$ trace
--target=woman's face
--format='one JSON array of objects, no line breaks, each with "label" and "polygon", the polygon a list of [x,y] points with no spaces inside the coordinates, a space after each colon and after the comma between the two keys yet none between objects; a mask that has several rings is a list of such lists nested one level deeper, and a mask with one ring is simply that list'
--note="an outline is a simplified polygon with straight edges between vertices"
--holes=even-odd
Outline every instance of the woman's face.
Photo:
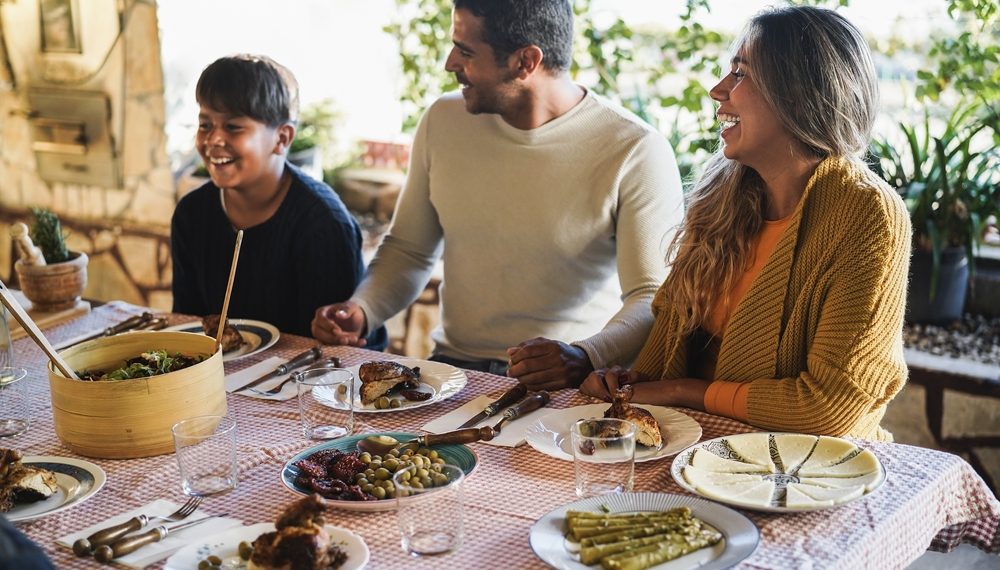
[{"label": "woman's face", "polygon": [[732,59],[730,72],[710,91],[711,97],[720,104],[717,113],[721,129],[721,136],[725,144],[723,151],[726,157],[739,162],[760,172],[773,164],[779,164],[789,157],[790,150],[795,146],[795,140],[782,125],[778,117],[762,96],[754,80],[752,62],[747,61],[744,50],[740,50],[736,57]]}]

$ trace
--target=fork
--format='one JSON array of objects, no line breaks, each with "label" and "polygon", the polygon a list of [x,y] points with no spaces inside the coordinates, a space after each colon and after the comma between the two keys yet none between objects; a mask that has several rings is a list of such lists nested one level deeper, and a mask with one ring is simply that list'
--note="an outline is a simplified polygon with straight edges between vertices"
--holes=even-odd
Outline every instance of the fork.
[{"label": "fork", "polygon": [[[280,393],[284,386],[289,382],[295,379],[297,372],[293,372],[284,380],[274,387],[268,390],[259,390],[252,388],[248,390],[252,392],[261,395],[274,395]],[[331,365],[334,367],[340,367],[341,363],[339,358],[335,356],[331,356],[318,364],[320,365],[312,367],[322,367],[327,365]]]},{"label": "fork", "polygon": [[74,542],[73,551],[79,556],[85,556],[91,554],[95,547],[111,543],[131,532],[141,529],[151,521],[160,520],[167,522],[175,522],[183,520],[195,512],[202,502],[203,497],[191,497],[179,508],[173,513],[162,516],[149,516],[141,514],[123,523],[95,532],[85,539],[81,538]]}]

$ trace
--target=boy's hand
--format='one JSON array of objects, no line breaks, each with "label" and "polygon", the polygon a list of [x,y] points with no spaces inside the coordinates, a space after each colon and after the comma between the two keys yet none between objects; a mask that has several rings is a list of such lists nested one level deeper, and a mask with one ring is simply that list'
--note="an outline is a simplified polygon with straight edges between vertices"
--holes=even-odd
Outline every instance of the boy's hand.
[{"label": "boy's hand", "polygon": [[366,316],[361,308],[355,303],[349,301],[320,307],[316,311],[311,326],[311,332],[316,339],[325,344],[336,345],[349,345],[361,347],[365,346],[367,341],[364,336],[367,327]]},{"label": "boy's hand", "polygon": [[544,389],[549,390],[576,387],[593,368],[588,356],[582,348],[557,341],[539,337],[525,341],[514,347],[507,349],[509,360],[507,374],[525,384],[532,390]]}]

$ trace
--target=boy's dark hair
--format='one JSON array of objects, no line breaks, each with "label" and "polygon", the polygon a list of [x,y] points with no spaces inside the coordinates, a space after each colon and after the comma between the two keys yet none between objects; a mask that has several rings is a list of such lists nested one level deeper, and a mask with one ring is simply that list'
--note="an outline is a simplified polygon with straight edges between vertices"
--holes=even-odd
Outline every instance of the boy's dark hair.
[{"label": "boy's dark hair", "polygon": [[565,71],[569,69],[572,59],[573,23],[573,11],[568,0],[454,0],[454,9],[465,9],[482,20],[484,40],[494,51],[498,63],[503,63],[515,50],[531,45],[539,46],[543,53],[542,67],[551,71]]},{"label": "boy's dark hair", "polygon": [[289,70],[266,56],[239,54],[218,59],[203,70],[196,87],[197,102],[214,110],[252,118],[273,128],[296,120],[298,112],[298,88],[296,80]]}]

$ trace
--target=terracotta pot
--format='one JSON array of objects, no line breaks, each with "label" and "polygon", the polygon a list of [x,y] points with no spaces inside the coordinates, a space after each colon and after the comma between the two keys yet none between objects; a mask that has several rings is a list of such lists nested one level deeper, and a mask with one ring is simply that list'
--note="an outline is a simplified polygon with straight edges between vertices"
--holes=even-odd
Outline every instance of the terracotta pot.
[{"label": "terracotta pot", "polygon": [[80,252],[70,252],[71,258],[67,261],[41,266],[24,264],[20,258],[15,264],[20,288],[36,310],[43,312],[52,312],[73,308],[79,300],[87,284],[87,275],[88,255]]}]

